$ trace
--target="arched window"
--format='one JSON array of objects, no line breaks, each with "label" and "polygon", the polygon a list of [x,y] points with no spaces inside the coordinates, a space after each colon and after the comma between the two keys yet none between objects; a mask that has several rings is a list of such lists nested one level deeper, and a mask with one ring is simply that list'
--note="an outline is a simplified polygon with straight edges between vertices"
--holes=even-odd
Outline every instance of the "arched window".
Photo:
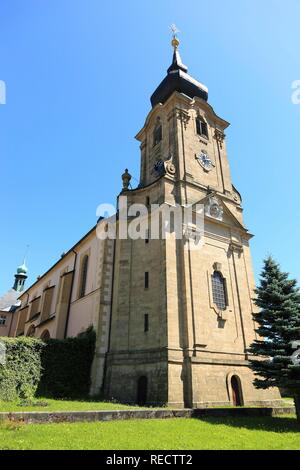
[{"label": "arched window", "polygon": [[162,126],[159,119],[158,118],[156,125],[154,129],[153,136],[153,144],[154,148],[160,141],[161,143],[162,137]]},{"label": "arched window", "polygon": [[81,271],[80,288],[79,293],[79,297],[81,298],[85,296],[86,290],[87,277],[88,269],[88,263],[89,259],[88,255],[85,255],[82,262]]},{"label": "arched window", "polygon": [[213,301],[220,310],[226,310],[227,304],[227,298],[226,281],[222,275],[219,271],[215,271],[212,276],[212,285]]},{"label": "arched window", "polygon": [[48,330],[44,330],[42,334],[41,335],[40,339],[45,342],[51,339],[51,338],[50,334]]},{"label": "arched window", "polygon": [[196,118],[196,126],[197,134],[201,136],[204,136],[208,138],[208,128],[207,124],[203,118],[199,116],[199,117]]}]

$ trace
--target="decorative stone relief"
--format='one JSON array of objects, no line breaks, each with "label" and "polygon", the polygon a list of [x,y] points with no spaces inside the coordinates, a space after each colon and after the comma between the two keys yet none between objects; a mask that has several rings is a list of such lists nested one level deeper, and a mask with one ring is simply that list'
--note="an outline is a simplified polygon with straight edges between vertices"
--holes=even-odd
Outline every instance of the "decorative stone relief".
[{"label": "decorative stone relief", "polygon": [[217,220],[223,221],[223,208],[219,200],[216,196],[210,196],[205,206],[205,215],[206,215]]},{"label": "decorative stone relief", "polygon": [[222,264],[218,262],[215,262],[213,265],[214,272],[215,271],[222,272]]},{"label": "decorative stone relief", "polygon": [[184,125],[185,130],[190,119],[190,118],[189,114],[186,111],[179,109],[177,111],[177,118],[181,120]]},{"label": "decorative stone relief", "polygon": [[221,131],[217,129],[215,129],[215,133],[214,136],[218,143],[219,143],[221,149],[223,147],[223,143],[225,139],[225,134]]},{"label": "decorative stone relief", "polygon": [[173,176],[176,174],[176,168],[173,162],[173,156],[171,155],[168,160],[158,159],[155,163],[153,169],[151,173],[157,176],[162,176],[166,174]]},{"label": "decorative stone relief", "polygon": [[174,164],[173,163],[173,155],[171,155],[169,159],[166,162],[165,160],[164,166],[166,173],[170,174],[170,175],[174,176],[176,172],[176,168]]},{"label": "decorative stone relief", "polygon": [[196,245],[198,245],[200,242],[202,238],[202,232],[198,230],[194,227],[188,226],[186,226],[184,232],[184,238],[186,243],[189,239],[191,241]]},{"label": "decorative stone relief", "polygon": [[235,241],[231,241],[230,245],[229,246],[229,254],[233,253],[237,253],[240,256],[243,252],[243,247],[242,243]]}]

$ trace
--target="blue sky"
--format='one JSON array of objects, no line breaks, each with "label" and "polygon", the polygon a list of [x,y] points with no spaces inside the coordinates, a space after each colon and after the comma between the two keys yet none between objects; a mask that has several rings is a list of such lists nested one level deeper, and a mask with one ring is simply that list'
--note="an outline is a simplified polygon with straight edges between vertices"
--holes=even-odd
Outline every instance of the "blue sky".
[{"label": "blue sky", "polygon": [[255,270],[259,274],[263,256],[272,253],[291,275],[300,279],[300,269],[298,249],[299,237],[300,105],[292,104],[292,81],[300,79],[299,32],[300,0],[216,0],[212,3],[195,0],[108,0],[12,0],[1,3],[0,32],[0,79],[5,81],[7,88],[7,104],[0,105],[1,211],[0,250],[0,294],[11,287],[15,270],[28,244],[29,285],[96,223],[96,205],[105,202],[113,202],[121,187],[121,174],[126,166],[135,178],[139,178],[139,144],[133,139],[150,109],[150,95],[165,75],[171,56],[169,24],[176,23],[180,30],[181,55],[191,74],[209,87],[209,101],[218,114],[232,124],[226,134],[233,181],[243,196],[246,226],[256,235],[251,244]]}]

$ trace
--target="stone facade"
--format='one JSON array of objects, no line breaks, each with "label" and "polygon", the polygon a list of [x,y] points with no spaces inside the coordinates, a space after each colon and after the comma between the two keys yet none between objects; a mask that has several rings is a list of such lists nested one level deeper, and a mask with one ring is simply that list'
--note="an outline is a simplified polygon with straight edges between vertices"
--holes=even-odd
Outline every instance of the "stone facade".
[{"label": "stone facade", "polygon": [[10,336],[12,331],[14,331],[15,325],[16,317],[13,312],[1,311],[0,309],[0,337],[3,336]]},{"label": "stone facade", "polygon": [[[22,303],[16,317],[17,321],[11,335],[16,336],[26,335],[44,339],[53,338],[62,339],[76,336],[92,325],[96,331],[97,336],[95,356],[92,371],[92,388],[91,393],[97,394],[102,389],[103,381],[104,362],[108,346],[111,309],[111,301],[114,249],[114,240],[99,240],[96,235],[96,227],[89,232],[74,246],[66,253],[62,255],[61,259],[44,274],[38,278],[36,282],[19,297]],[[86,272],[83,277],[84,260],[86,260]]]}]

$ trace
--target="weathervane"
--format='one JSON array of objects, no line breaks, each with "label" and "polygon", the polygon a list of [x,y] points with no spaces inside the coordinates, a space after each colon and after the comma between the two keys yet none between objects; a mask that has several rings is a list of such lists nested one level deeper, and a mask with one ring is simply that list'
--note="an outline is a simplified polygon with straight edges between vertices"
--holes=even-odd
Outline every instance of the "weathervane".
[{"label": "weathervane", "polygon": [[181,32],[180,31],[175,24],[172,24],[170,28],[173,34],[173,37],[176,37],[177,33]]},{"label": "weathervane", "polygon": [[173,34],[172,45],[175,48],[173,49],[177,49],[179,45],[179,41],[177,37],[177,33],[181,32],[180,31],[175,24],[172,24],[170,28]]}]

